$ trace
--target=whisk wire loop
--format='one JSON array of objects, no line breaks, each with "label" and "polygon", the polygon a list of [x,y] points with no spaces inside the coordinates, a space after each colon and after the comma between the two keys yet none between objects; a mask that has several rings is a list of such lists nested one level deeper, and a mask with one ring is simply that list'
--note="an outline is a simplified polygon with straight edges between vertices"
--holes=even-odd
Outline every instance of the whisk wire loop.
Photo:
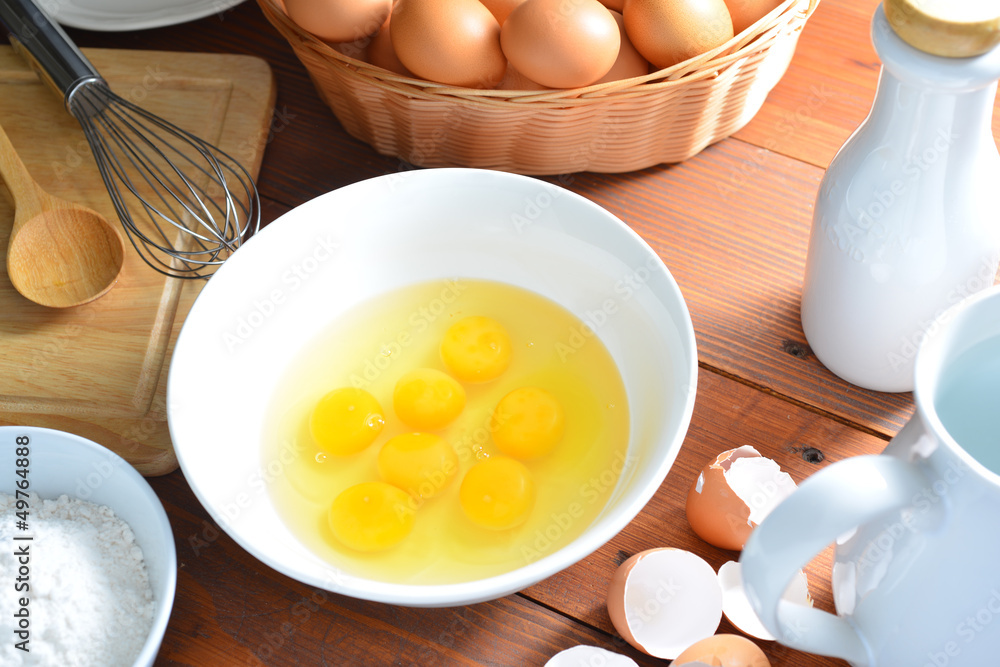
[{"label": "whisk wire loop", "polygon": [[151,138],[155,129],[142,121],[147,120],[169,133],[192,142],[191,146],[212,170],[207,170],[171,145],[164,142],[164,148],[171,151],[206,176],[217,175],[225,187],[225,175],[222,165],[197,137],[177,133],[177,129],[146,113],[142,109],[129,104],[128,108],[134,115],[125,114],[114,108],[110,109],[123,128],[129,130],[170,167],[183,185],[177,183],[143,152],[139,144],[129,143],[126,133],[120,130],[112,123],[107,123],[107,131],[113,135],[119,148],[136,159],[153,174],[159,174],[158,181],[167,185],[173,192],[188,192],[194,201],[201,206],[201,212],[194,211],[187,204],[192,200],[181,200],[187,212],[206,228],[220,243],[227,244],[225,234],[219,234],[217,229],[204,223],[201,217],[202,213],[211,219],[211,213],[206,206],[206,202],[211,203],[220,213],[224,213],[229,224],[233,200],[227,191],[225,211],[202,189],[186,177],[184,173]]},{"label": "whisk wire loop", "polygon": [[[113,203],[132,244],[146,263],[162,274],[183,278],[206,278],[251,235],[260,228],[259,196],[250,174],[231,156],[183,129],[116,95],[101,78],[77,89],[68,107],[81,124]],[[133,215],[135,209],[145,212],[145,220],[137,222]]]}]

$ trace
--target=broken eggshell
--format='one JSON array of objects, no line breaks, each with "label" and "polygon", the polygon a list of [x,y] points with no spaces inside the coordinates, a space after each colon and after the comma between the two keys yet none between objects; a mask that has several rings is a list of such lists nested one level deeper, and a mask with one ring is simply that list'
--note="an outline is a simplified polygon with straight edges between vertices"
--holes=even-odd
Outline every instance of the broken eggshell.
[{"label": "broken eggshell", "polygon": [[647,655],[672,660],[690,645],[715,633],[722,619],[722,591],[714,569],[703,559],[687,551],[671,548],[656,548],[635,554],[620,565],[612,577],[607,596],[608,613],[618,633],[630,644]]},{"label": "broken eggshell", "polygon": [[702,640],[692,645],[685,650],[671,663],[671,667],[680,667],[684,665],[691,667],[699,666],[712,667],[771,667],[769,660],[761,649],[750,640],[737,635],[727,634],[719,634]]},{"label": "broken eggshell", "polygon": [[637,663],[629,657],[594,646],[584,645],[579,645],[562,651],[554,655],[546,662],[544,667],[577,667],[581,666],[600,665],[608,667],[638,667]]},{"label": "broken eggshell", "polygon": [[[723,595],[723,613],[733,626],[745,634],[768,641],[774,641],[775,637],[766,630],[751,606],[742,582],[741,565],[736,561],[729,561],[721,566],[718,573],[718,579]],[[813,602],[808,590],[808,579],[801,569],[789,585],[782,599],[797,605],[812,606]]]},{"label": "broken eggshell", "polygon": [[717,547],[740,551],[752,531],[774,507],[795,490],[796,484],[789,475],[781,471],[776,462],[763,456],[752,446],[744,446],[720,453],[713,462],[703,468],[689,490],[686,502],[686,513],[690,526],[700,538]]}]

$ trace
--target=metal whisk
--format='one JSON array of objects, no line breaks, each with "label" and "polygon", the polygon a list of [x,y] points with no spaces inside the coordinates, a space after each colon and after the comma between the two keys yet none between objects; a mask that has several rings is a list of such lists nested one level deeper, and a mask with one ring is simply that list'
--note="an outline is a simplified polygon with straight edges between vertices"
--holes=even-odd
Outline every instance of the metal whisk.
[{"label": "metal whisk", "polygon": [[64,96],[67,110],[80,122],[103,180],[132,245],[147,264],[164,275],[182,278],[208,278],[221,263],[260,227],[260,199],[251,175],[236,160],[212,145],[112,92],[110,87],[60,27],[31,0],[0,0],[0,19],[12,35],[12,44],[27,55],[45,80]]}]

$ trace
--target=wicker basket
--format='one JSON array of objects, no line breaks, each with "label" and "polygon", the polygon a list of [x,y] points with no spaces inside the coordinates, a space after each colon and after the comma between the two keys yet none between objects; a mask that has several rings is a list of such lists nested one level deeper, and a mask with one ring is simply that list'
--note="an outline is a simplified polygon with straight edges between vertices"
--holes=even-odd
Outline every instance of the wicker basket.
[{"label": "wicker basket", "polygon": [[747,30],[716,49],[672,67],[639,77],[576,89],[536,91],[485,90],[458,88],[398,75],[342,53],[295,25],[274,0],[257,0],[267,18],[289,42],[308,71],[318,91],[347,131],[382,152],[422,167],[465,166],[539,175],[587,171],[612,173],[636,170],[658,164],[682,161],[742,128],[754,116],[789,64],[802,28],[820,0],[787,0]]}]

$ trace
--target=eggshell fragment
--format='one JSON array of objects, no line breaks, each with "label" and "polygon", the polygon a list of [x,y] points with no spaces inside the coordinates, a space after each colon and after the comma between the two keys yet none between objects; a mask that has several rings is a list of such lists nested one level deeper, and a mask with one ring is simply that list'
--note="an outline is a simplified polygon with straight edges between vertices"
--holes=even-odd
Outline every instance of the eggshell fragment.
[{"label": "eggshell fragment", "polygon": [[737,635],[725,634],[719,634],[697,642],[685,650],[671,663],[671,667],[702,665],[713,667],[771,667],[771,664],[762,650],[750,640]]},{"label": "eggshell fragment", "polygon": [[[740,631],[759,639],[774,641],[775,637],[769,633],[760,621],[750,603],[742,583],[741,566],[738,561],[729,561],[721,566],[718,573],[719,581],[723,594],[723,612],[727,619]],[[808,581],[804,572],[800,570],[781,598],[791,603],[806,606],[812,606],[813,602],[808,590]]]},{"label": "eggshell fragment", "polygon": [[627,559],[616,571],[609,586],[607,597],[608,613],[616,629],[623,638],[637,649],[658,658],[673,659],[690,645],[715,633],[722,619],[722,592],[714,569],[700,557],[684,550],[669,548],[645,550]]},{"label": "eggshell fragment", "polygon": [[795,490],[796,485],[789,475],[781,471],[777,464],[748,445],[719,454],[715,461],[705,467],[691,486],[686,500],[686,515],[693,530],[706,542],[724,549],[741,550],[754,527],[759,524],[770,511]]},{"label": "eggshell fragment", "polygon": [[609,667],[638,667],[637,663],[629,657],[597,647],[584,645],[579,645],[562,651],[556,654],[546,662],[544,667],[574,667],[598,665]]}]

